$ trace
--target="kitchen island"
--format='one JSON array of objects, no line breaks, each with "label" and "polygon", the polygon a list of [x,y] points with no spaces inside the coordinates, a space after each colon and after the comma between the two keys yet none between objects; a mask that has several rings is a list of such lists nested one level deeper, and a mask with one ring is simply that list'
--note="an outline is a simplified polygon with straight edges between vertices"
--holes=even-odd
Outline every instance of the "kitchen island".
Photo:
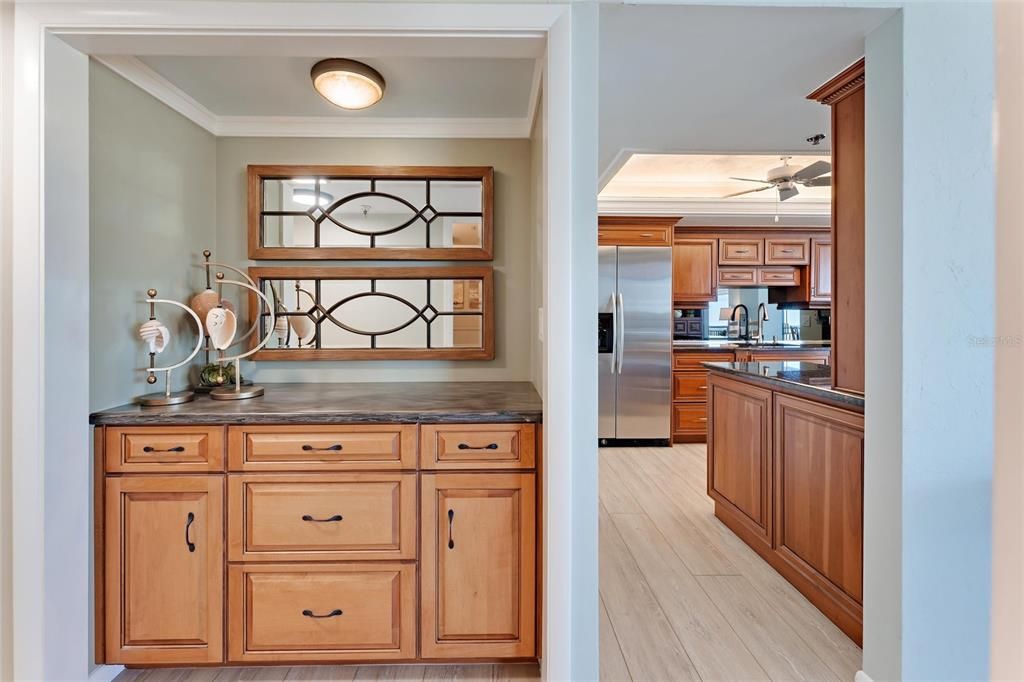
[{"label": "kitchen island", "polygon": [[830,359],[830,343],[826,341],[788,341],[769,343],[757,343],[745,342],[734,339],[716,339],[712,340],[677,340],[673,342],[673,385],[672,430],[673,442],[705,442],[707,434],[707,381],[708,369],[702,365],[706,362],[741,362],[779,360],[813,362],[828,366]]},{"label": "kitchen island", "polygon": [[536,478],[541,465],[542,402],[530,383],[482,382],[265,385],[267,395],[252,400],[218,401],[203,397],[187,404],[163,407],[122,406],[92,414],[95,431],[95,602],[96,662],[136,666],[497,661],[534,661],[538,658],[539,538],[540,509]]},{"label": "kitchen island", "polygon": [[705,362],[708,374],[708,494],[715,502],[715,515],[772,566],[859,645],[862,635],[863,462],[864,396],[832,389],[829,367],[814,363],[769,361],[765,362]]}]

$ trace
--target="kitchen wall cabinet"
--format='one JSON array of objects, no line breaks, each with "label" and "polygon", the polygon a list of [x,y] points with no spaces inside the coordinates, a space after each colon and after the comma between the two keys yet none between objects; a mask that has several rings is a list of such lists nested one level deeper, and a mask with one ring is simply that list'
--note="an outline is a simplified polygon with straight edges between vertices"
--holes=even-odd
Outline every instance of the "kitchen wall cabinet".
[{"label": "kitchen wall cabinet", "polygon": [[533,474],[436,473],[422,476],[421,648],[424,659],[528,657],[534,655],[535,555],[535,479]]},{"label": "kitchen wall cabinet", "polygon": [[784,308],[826,309],[830,307],[832,299],[831,273],[832,269],[832,243],[830,237],[812,237],[809,246],[809,258],[807,266],[798,269],[801,275],[793,287],[773,287],[768,290],[769,302],[777,304]]},{"label": "kitchen wall cabinet", "polygon": [[[97,662],[142,665],[431,661],[477,659],[535,659],[537,654],[538,425],[530,423],[383,424],[308,425],[97,426],[97,540]],[[154,459],[174,473],[153,475]]]},{"label": "kitchen wall cabinet", "polygon": [[740,239],[730,238],[720,240],[719,251],[719,265],[760,265],[764,263],[764,239]]},{"label": "kitchen wall cabinet", "polygon": [[598,227],[598,245],[635,246],[671,246],[673,238],[673,228],[680,218],[650,217],[646,216],[634,217],[610,216],[600,216]]},{"label": "kitchen wall cabinet", "polygon": [[718,239],[677,239],[673,245],[673,300],[680,303],[697,303],[713,301],[717,296]]},{"label": "kitchen wall cabinet", "polygon": [[767,238],[765,242],[765,257],[764,264],[769,265],[807,265],[809,261],[810,240],[805,238]]},{"label": "kitchen wall cabinet", "polygon": [[107,478],[99,494],[105,501],[104,528],[105,622],[106,661],[129,664],[206,664],[223,662],[223,476],[138,475]]},{"label": "kitchen wall cabinet", "polygon": [[861,59],[813,92],[807,97],[830,107],[832,138],[832,252],[831,286],[832,298],[833,384],[837,388],[860,392],[864,391],[865,273],[865,159],[864,153],[865,117],[865,66]]}]

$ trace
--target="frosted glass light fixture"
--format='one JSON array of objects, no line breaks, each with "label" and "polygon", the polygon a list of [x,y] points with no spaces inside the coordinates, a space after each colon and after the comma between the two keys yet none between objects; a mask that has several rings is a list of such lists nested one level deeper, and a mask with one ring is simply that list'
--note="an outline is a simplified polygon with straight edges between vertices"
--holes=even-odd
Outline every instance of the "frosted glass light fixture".
[{"label": "frosted glass light fixture", "polygon": [[334,197],[328,193],[322,191],[318,194],[312,189],[299,187],[293,190],[292,197],[293,201],[298,204],[308,206],[313,206],[315,202],[322,208],[334,202]]},{"label": "frosted glass light fixture", "polygon": [[381,74],[368,65],[349,59],[333,58],[323,60],[315,64],[311,70],[312,85],[318,93],[333,104],[344,109],[355,110],[364,109],[378,102],[384,96],[385,82]]}]

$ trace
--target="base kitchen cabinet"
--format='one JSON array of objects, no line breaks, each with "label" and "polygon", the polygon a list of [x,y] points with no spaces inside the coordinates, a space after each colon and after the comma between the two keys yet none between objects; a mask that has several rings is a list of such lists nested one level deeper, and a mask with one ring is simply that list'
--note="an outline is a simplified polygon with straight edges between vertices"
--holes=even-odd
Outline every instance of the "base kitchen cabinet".
[{"label": "base kitchen cabinet", "polygon": [[[843,405],[856,403],[856,398],[788,380],[778,381],[759,373],[744,374],[744,370],[715,369],[709,376],[708,492],[715,502],[715,515],[859,645],[862,635],[863,531],[863,403],[848,410]],[[827,368],[805,370],[806,375],[828,375]],[[825,393],[823,399],[807,397]]]},{"label": "base kitchen cabinet", "polygon": [[534,627],[535,613],[535,474],[497,474],[441,473],[422,475],[421,506],[422,557],[421,568],[421,645],[423,658],[527,658],[535,655]]},{"label": "base kitchen cabinet", "polygon": [[223,662],[223,573],[224,569],[223,476],[148,475],[108,477],[100,494],[105,501],[104,527],[105,625],[106,661],[133,664],[205,664]]},{"label": "base kitchen cabinet", "polygon": [[[538,538],[539,397],[517,384],[500,384],[447,412],[432,411],[435,423],[415,423],[419,413],[397,413],[340,414],[336,422],[303,423],[292,407],[306,399],[302,387],[283,388],[277,414],[270,389],[255,417],[238,416],[238,404],[191,406],[203,410],[198,423],[186,423],[189,406],[133,413],[136,419],[110,423],[119,408],[92,415],[96,428],[97,662],[137,666],[494,661],[534,661],[538,655]],[[395,383],[395,402],[412,402],[405,393],[419,389]],[[518,390],[525,408],[521,418],[508,400]],[[210,424],[222,408],[224,423]]]}]

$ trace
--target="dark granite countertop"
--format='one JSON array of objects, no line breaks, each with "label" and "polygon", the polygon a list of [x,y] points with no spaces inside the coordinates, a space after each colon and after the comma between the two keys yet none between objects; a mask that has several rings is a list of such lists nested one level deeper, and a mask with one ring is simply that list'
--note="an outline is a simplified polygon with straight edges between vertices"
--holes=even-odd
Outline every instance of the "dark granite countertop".
[{"label": "dark granite countertop", "polygon": [[770,361],[766,362],[729,363],[723,362],[706,362],[702,364],[713,371],[729,375],[734,378],[765,386],[783,392],[859,411],[864,410],[864,395],[833,389],[831,383],[831,367],[815,363],[791,361]]},{"label": "dark granite countertop", "polygon": [[694,350],[734,350],[738,349],[749,350],[815,350],[819,349],[828,350],[832,346],[830,341],[811,340],[805,341],[780,341],[773,343],[769,342],[757,344],[746,343],[735,340],[673,340],[673,347],[675,351]]},{"label": "dark granite countertop", "polygon": [[143,407],[131,404],[100,411],[90,415],[90,423],[100,425],[191,424],[311,424],[382,423],[536,422],[542,421],[542,400],[530,382],[394,382],[390,383],[267,383],[265,396],[246,400],[217,401],[200,394],[193,402],[167,407]]}]

